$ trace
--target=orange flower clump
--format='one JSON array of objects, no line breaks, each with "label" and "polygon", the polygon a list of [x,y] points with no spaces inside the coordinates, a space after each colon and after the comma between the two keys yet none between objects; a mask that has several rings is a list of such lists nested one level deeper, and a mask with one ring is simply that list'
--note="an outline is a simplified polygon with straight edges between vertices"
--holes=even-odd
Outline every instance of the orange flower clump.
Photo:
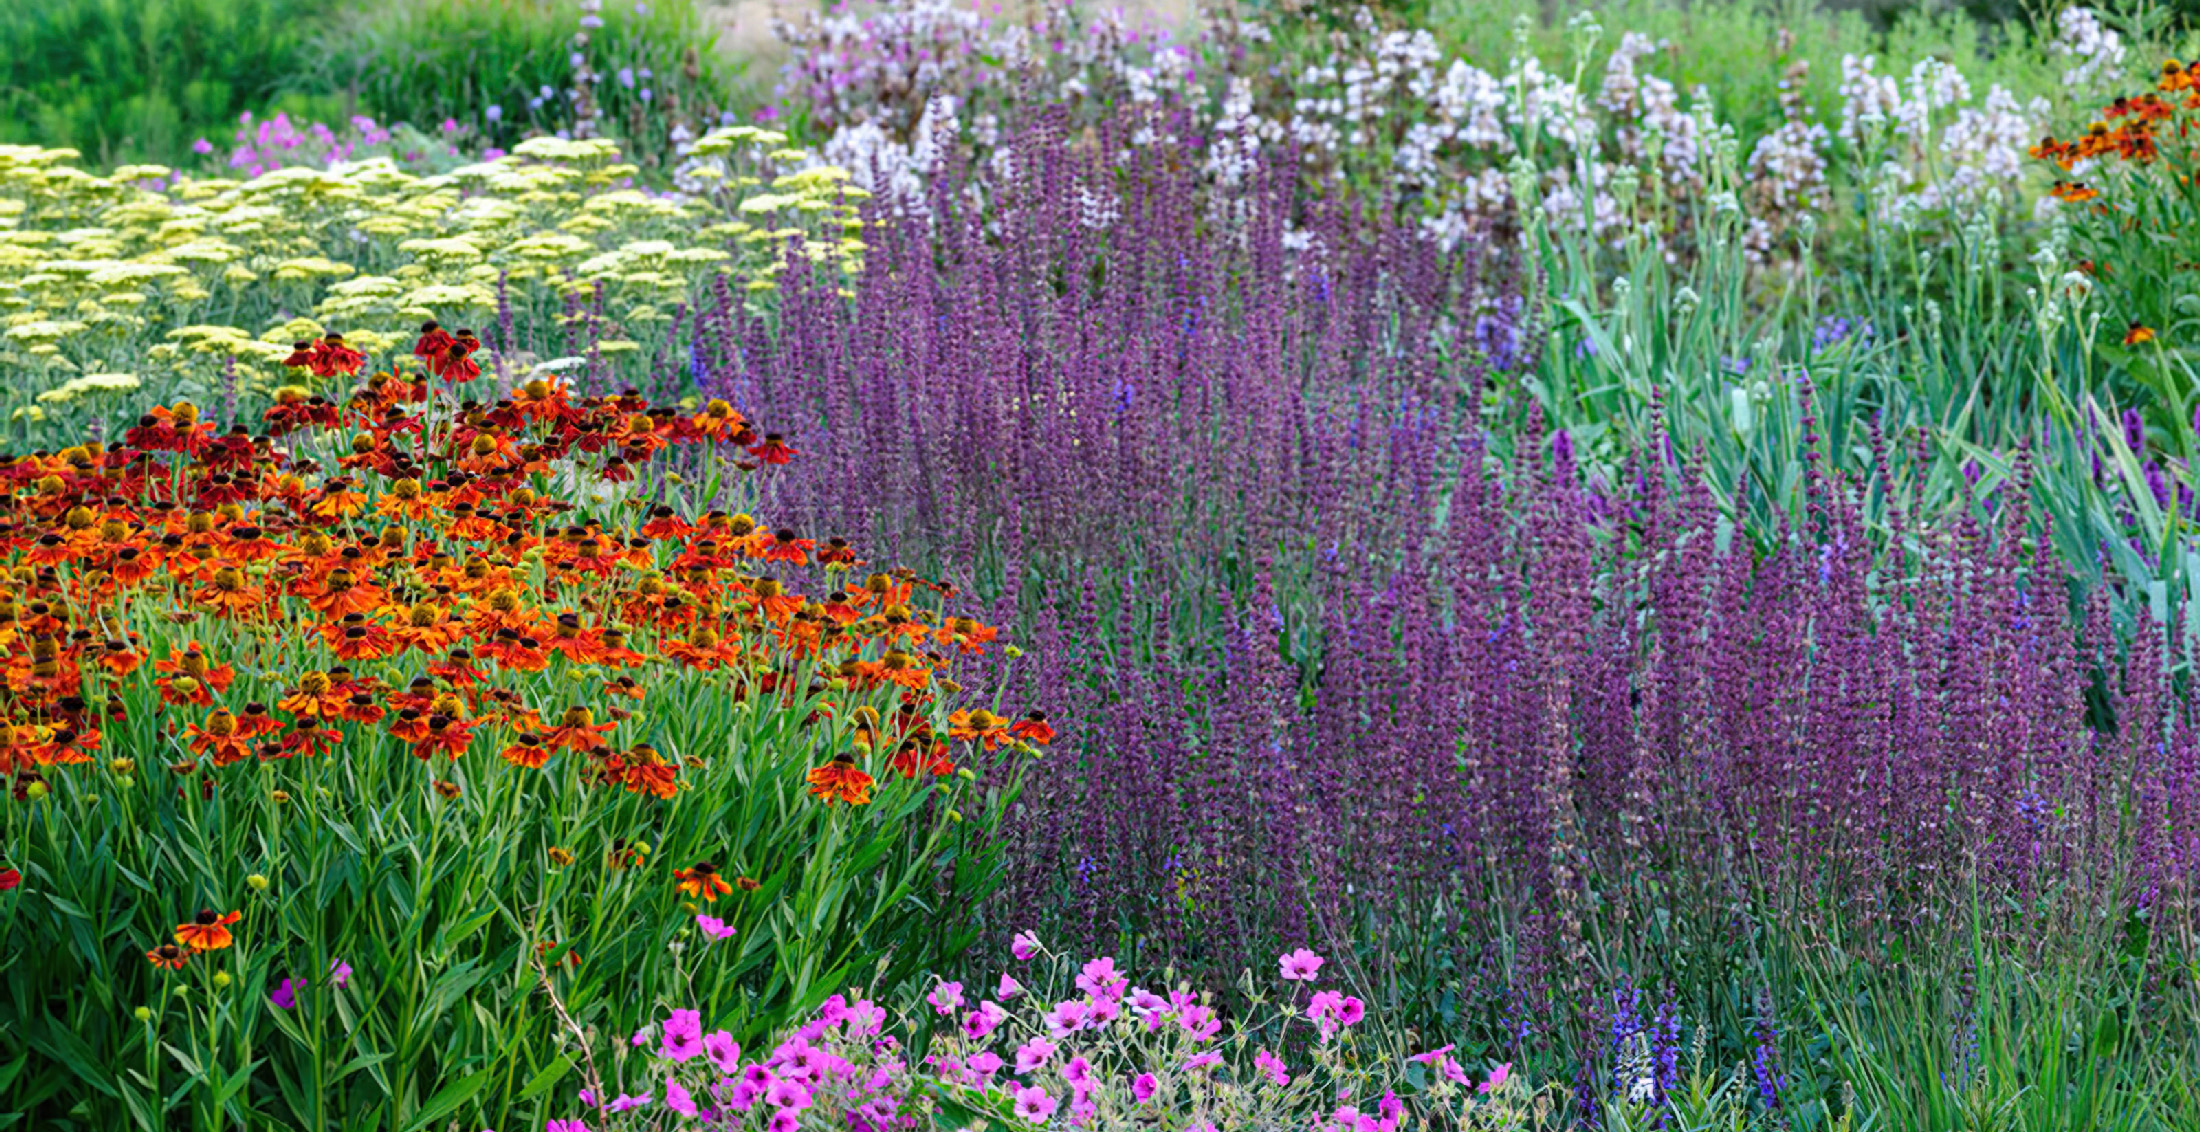
[{"label": "orange flower clump", "polygon": [[[0,458],[0,692],[0,776],[101,759],[109,739],[128,750],[165,749],[195,798],[211,798],[237,765],[298,758],[408,755],[427,763],[422,783],[459,797],[449,763],[475,754],[501,773],[564,773],[584,786],[667,800],[688,789],[706,751],[681,752],[663,729],[700,690],[792,714],[821,765],[807,776],[823,802],[868,803],[875,779],[855,761],[923,751],[907,771],[953,769],[934,732],[989,749],[1013,738],[1043,744],[1053,732],[981,711],[950,711],[948,670],[995,639],[993,628],[919,603],[953,590],[901,570],[848,579],[860,561],[845,539],[812,537],[688,500],[662,465],[681,447],[710,445],[756,477],[801,456],[784,433],[760,434],[723,400],[687,412],[628,393],[588,397],[552,380],[532,380],[499,400],[460,399],[484,387],[476,336],[427,323],[410,357],[378,374],[338,334],[300,343],[289,363],[324,379],[361,382],[347,397],[283,390],[253,427],[218,427],[186,402],[150,409],[112,442]],[[199,951],[228,946],[231,917],[179,926],[178,941]],[[897,722],[891,743],[848,722],[867,698]],[[726,891],[724,880],[700,865],[680,883],[706,901]],[[123,703],[157,702],[160,711],[124,714]]]}]

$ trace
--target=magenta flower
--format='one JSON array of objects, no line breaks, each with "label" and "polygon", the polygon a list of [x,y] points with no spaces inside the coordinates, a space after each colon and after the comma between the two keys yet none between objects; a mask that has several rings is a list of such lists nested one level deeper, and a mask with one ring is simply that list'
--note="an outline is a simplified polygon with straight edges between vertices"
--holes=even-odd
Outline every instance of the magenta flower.
[{"label": "magenta flower", "polygon": [[720,1030],[706,1036],[704,1040],[705,1052],[721,1073],[727,1076],[733,1076],[739,1073],[741,1050],[728,1031]]},{"label": "magenta flower", "polygon": [[1491,1093],[1503,1087],[1509,1078],[1512,1063],[1508,1062],[1497,1066],[1493,1071],[1490,1079],[1478,1087],[1479,1092],[1485,1094]]},{"label": "magenta flower", "polygon": [[1079,989],[1096,998],[1119,998],[1127,984],[1127,979],[1117,971],[1113,957],[1103,957],[1086,963],[1074,983]]},{"label": "magenta flower", "polygon": [[1185,1068],[1187,1072],[1197,1073],[1213,1067],[1221,1063],[1222,1057],[1218,1052],[1206,1051],[1195,1055],[1186,1061]]},{"label": "magenta flower", "polygon": [[1035,933],[1027,931],[1016,934],[1012,939],[1011,952],[1018,960],[1027,961],[1042,950],[1041,946]]},{"label": "magenta flower", "polygon": [[1317,1025],[1323,1040],[1330,1038],[1341,1028],[1357,1024],[1364,1016],[1364,1004],[1355,997],[1346,996],[1334,991],[1320,991],[1310,999],[1308,1015]]},{"label": "magenta flower", "polygon": [[288,1011],[296,1006],[296,992],[303,984],[295,979],[286,977],[269,996],[269,1001],[275,1008]]},{"label": "magenta flower", "polygon": [[1137,1075],[1132,1084],[1132,1089],[1135,1099],[1142,1104],[1150,1100],[1158,1090],[1158,1080],[1154,1074],[1148,1072]]},{"label": "magenta flower", "polygon": [[1276,1055],[1265,1049],[1259,1049],[1255,1057],[1255,1064],[1258,1071],[1279,1087],[1288,1085],[1291,1079],[1285,1063]]},{"label": "magenta flower", "polygon": [[887,1016],[885,1009],[865,998],[858,1001],[847,1008],[842,1020],[849,1031],[870,1036],[879,1034],[885,1024]]},{"label": "magenta flower", "polygon": [[545,1132],[591,1132],[582,1119],[574,1119],[569,1121],[551,1120],[547,1122]]},{"label": "magenta flower", "polygon": [[1090,1012],[1086,1004],[1075,999],[1059,1003],[1045,1014],[1044,1019],[1051,1037],[1060,1039],[1083,1028]]},{"label": "magenta flower", "polygon": [[691,1118],[699,1115],[699,1108],[690,1092],[680,1085],[676,1079],[668,1076],[665,1082],[665,1105],[673,1111]]},{"label": "magenta flower", "polygon": [[331,969],[331,983],[338,988],[346,987],[353,972],[353,968],[340,960],[332,960]]},{"label": "magenta flower", "polygon": [[984,1051],[971,1057],[967,1064],[972,1071],[983,1077],[989,1077],[1000,1070],[1004,1062],[998,1055],[990,1051]]},{"label": "magenta flower", "polygon": [[1017,1117],[1035,1124],[1046,1124],[1060,1104],[1040,1086],[1030,1086],[1014,1090],[1015,1101],[1014,1110]]},{"label": "magenta flower", "polygon": [[799,1132],[800,1120],[796,1109],[786,1108],[774,1112],[767,1125],[768,1132]]},{"label": "magenta flower", "polygon": [[1026,1074],[1040,1067],[1051,1057],[1058,1047],[1047,1039],[1035,1037],[1015,1051],[1015,1065],[1017,1074]]},{"label": "magenta flower", "polygon": [[1023,987],[1010,975],[1003,972],[996,990],[996,998],[1006,1002],[1014,999],[1023,993]]},{"label": "magenta flower", "polygon": [[962,985],[958,982],[942,982],[926,995],[926,1001],[932,1005],[938,1014],[945,1016],[951,1016],[963,1006]]},{"label": "magenta flower", "polygon": [[807,1109],[814,1102],[811,1093],[800,1083],[790,1080],[780,1080],[775,1082],[765,1091],[764,1100],[775,1108],[783,1110],[796,1110]]},{"label": "magenta flower", "polygon": [[1318,971],[1325,962],[1324,958],[1303,947],[1279,957],[1279,964],[1282,980],[1312,982],[1318,978]]},{"label": "magenta flower", "polygon": [[664,1025],[663,1039],[659,1052],[663,1056],[678,1062],[685,1062],[703,1053],[704,1048],[699,1011],[690,1009],[675,1009]]},{"label": "magenta flower", "polygon": [[696,922],[706,935],[715,940],[725,940],[737,934],[736,930],[718,918],[699,913],[696,917]]},{"label": "magenta flower", "polygon": [[981,1040],[1000,1026],[1008,1016],[1007,1011],[996,1003],[989,1000],[980,1004],[978,1008],[965,1017],[963,1027],[966,1036],[973,1040]]},{"label": "magenta flower", "polygon": [[613,1100],[607,1107],[608,1111],[616,1113],[623,1112],[649,1105],[653,1100],[653,1094],[646,1092],[639,1095],[629,1095],[623,1094]]}]

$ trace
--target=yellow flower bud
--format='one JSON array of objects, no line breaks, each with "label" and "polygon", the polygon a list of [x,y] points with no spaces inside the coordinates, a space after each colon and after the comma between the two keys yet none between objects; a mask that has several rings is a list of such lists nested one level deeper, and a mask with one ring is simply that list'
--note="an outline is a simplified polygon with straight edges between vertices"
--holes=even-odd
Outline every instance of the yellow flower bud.
[{"label": "yellow flower bud", "polygon": [[247,876],[247,883],[255,891],[266,891],[270,884],[269,878],[264,875],[255,873]]},{"label": "yellow flower bud", "polygon": [[141,1022],[149,1021],[152,1017],[152,1012],[150,1008],[143,1006],[135,1008],[133,1014],[136,1019]]},{"label": "yellow flower bud", "polygon": [[214,986],[218,989],[222,989],[228,987],[232,980],[230,975],[226,972],[217,972],[213,978]]},{"label": "yellow flower bud", "polygon": [[48,796],[49,790],[46,784],[42,782],[34,782],[29,784],[25,791],[26,798],[31,801],[41,800]]}]

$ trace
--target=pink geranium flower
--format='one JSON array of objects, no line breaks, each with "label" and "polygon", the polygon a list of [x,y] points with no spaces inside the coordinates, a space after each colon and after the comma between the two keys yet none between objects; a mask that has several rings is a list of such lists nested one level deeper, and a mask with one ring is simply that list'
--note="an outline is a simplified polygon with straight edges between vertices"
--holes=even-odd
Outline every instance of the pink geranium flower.
[{"label": "pink geranium flower", "polygon": [[1057,1049],[1056,1045],[1044,1038],[1034,1038],[1015,1051],[1015,1064],[1017,1073],[1026,1074],[1044,1065]]},{"label": "pink geranium flower", "polygon": [[1299,948],[1278,958],[1282,978],[1287,981],[1313,981],[1318,978],[1318,971],[1325,961],[1322,957],[1305,948]]},{"label": "pink geranium flower", "polygon": [[1015,1090],[1015,1113],[1018,1118],[1037,1124],[1046,1124],[1060,1104],[1040,1086],[1030,1086]]},{"label": "pink geranium flower", "polygon": [[739,1072],[741,1051],[740,1047],[729,1032],[721,1030],[706,1036],[704,1040],[705,1052],[721,1073],[727,1076],[734,1076]]},{"label": "pink geranium flower", "polygon": [[699,1010],[675,1009],[664,1025],[663,1039],[659,1051],[662,1056],[678,1062],[687,1061],[705,1052]]}]

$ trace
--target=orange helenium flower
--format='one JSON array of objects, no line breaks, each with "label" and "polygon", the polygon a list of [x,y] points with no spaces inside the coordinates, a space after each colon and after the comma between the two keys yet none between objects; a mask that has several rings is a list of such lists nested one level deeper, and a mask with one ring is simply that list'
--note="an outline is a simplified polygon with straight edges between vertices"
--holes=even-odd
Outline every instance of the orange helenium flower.
[{"label": "orange helenium flower", "polygon": [[242,918],[239,912],[219,914],[209,909],[201,909],[191,922],[176,926],[175,935],[177,943],[196,951],[211,951],[230,947],[234,940],[228,926],[238,922]]},{"label": "orange helenium flower", "polygon": [[719,895],[731,894],[732,888],[717,872],[713,864],[706,860],[697,863],[693,868],[676,870],[675,875],[678,889],[690,895],[699,897],[707,902],[714,902]]},{"label": "orange helenium flower", "polygon": [[871,800],[870,793],[875,780],[867,773],[855,765],[851,755],[842,754],[836,756],[825,765],[811,770],[807,776],[812,795],[822,799],[829,805],[836,801],[843,801],[851,805],[865,805]]}]

